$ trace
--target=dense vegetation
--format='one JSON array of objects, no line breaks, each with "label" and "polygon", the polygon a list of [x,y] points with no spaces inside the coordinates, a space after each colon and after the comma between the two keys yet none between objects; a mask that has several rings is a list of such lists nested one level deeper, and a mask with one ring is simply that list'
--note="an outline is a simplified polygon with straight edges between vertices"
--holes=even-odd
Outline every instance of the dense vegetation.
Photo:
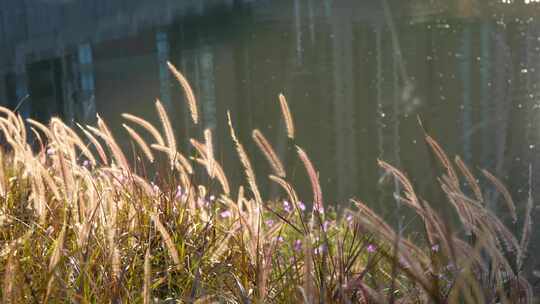
[{"label": "dense vegetation", "polygon": [[[379,166],[399,184],[400,192],[395,198],[413,211],[422,224],[421,233],[407,234],[395,229],[360,201],[352,200],[346,210],[334,211],[325,204],[316,169],[302,148],[295,147],[310,179],[314,197],[299,198],[287,177],[287,171],[261,131],[253,130],[253,139],[274,169],[269,178],[282,188],[283,200],[269,201],[261,197],[250,160],[229,119],[231,134],[246,176],[246,184],[233,190],[222,167],[214,157],[211,130],[205,130],[201,139],[190,139],[196,154],[189,158],[178,151],[171,125],[162,104],[157,100],[156,108],[162,123],[163,132],[141,118],[127,114],[122,115],[132,126],[123,125],[139,151],[139,157],[160,170],[159,180],[148,177],[139,161],[130,162],[104,121],[98,117],[97,125],[71,128],[56,117],[47,125],[31,120],[26,123],[15,113],[1,107],[0,127],[5,144],[0,161],[0,274],[2,278],[1,296],[4,303],[43,302],[118,303],[186,302],[211,303],[532,303],[532,288],[522,273],[531,227],[532,199],[528,201],[519,238],[513,235],[487,205],[477,179],[459,158],[452,161],[432,138],[426,134],[426,141],[441,164],[444,172],[437,181],[460,220],[460,225],[451,225],[417,194],[405,174],[381,159]],[[169,67],[184,89],[194,124],[198,123],[197,103],[187,81],[174,67]],[[483,175],[499,190],[513,221],[517,220],[516,208],[509,193],[496,177],[485,171]],[[279,96],[291,145],[295,136],[293,121],[285,97]],[[220,186],[211,193],[196,177],[204,174]],[[153,138],[152,143],[142,140],[141,131],[148,132]],[[32,146],[27,131],[32,133]]]}]

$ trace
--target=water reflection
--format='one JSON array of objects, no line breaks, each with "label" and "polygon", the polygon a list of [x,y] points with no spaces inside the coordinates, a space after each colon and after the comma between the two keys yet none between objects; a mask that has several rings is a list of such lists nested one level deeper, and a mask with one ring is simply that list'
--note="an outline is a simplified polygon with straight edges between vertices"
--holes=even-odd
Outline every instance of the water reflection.
[{"label": "water reflection", "polygon": [[[485,168],[504,178],[520,202],[525,199],[528,187],[528,165],[538,168],[540,157],[540,111],[540,22],[536,16],[537,5],[524,6],[525,2],[485,1],[390,1],[386,10],[383,1],[276,0],[270,1],[208,1],[194,8],[178,7],[170,3],[161,8],[139,1],[125,11],[118,9],[110,14],[98,5],[92,9],[101,24],[100,37],[71,39],[62,28],[51,26],[49,30],[64,33],[53,41],[31,37],[32,25],[13,56],[15,64],[7,67],[2,91],[13,108],[29,93],[30,98],[21,104],[20,112],[45,120],[56,114],[75,121],[91,121],[97,111],[122,135],[119,113],[130,112],[158,123],[152,104],[155,97],[160,97],[168,109],[186,152],[189,148],[185,139],[201,134],[201,129],[191,126],[180,88],[167,72],[166,62],[171,61],[189,77],[200,100],[203,128],[214,128],[218,157],[233,181],[241,180],[238,161],[228,134],[225,112],[231,110],[240,139],[247,145],[262,184],[269,169],[264,158],[251,142],[250,129],[259,128],[275,146],[300,190],[309,198],[308,182],[302,167],[286,137],[276,96],[282,91],[288,98],[298,129],[298,144],[305,148],[318,168],[326,197],[337,203],[355,194],[386,213],[392,198],[392,185],[381,187],[381,172],[375,164],[378,157],[406,170],[424,197],[436,200],[439,194],[432,188],[439,169],[428,153],[418,121],[420,116],[424,126],[451,154],[460,154],[469,165]],[[77,10],[74,3],[39,3],[41,9]],[[540,195],[539,170],[534,170],[535,194]]]}]

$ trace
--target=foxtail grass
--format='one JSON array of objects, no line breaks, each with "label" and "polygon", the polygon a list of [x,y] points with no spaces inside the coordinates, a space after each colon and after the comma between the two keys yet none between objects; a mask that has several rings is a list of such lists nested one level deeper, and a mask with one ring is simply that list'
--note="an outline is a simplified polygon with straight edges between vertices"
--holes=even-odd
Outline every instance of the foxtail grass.
[{"label": "foxtail grass", "polygon": [[[448,205],[454,209],[456,221],[449,221],[415,189],[408,176],[397,167],[383,160],[378,161],[378,166],[400,185],[395,197],[414,213],[422,227],[412,233],[395,228],[360,199],[354,198],[337,209],[325,200],[316,167],[304,149],[296,145],[294,125],[287,101],[281,94],[279,98],[290,148],[295,148],[313,191],[311,197],[300,197],[278,154],[260,130],[252,130],[253,144],[257,145],[270,163],[268,178],[279,186],[281,199],[269,199],[262,196],[247,149],[237,136],[229,112],[227,116],[230,134],[246,179],[239,184],[230,182],[217,158],[211,129],[199,130],[198,137],[187,139],[196,153],[186,156],[179,151],[173,128],[164,106],[157,100],[156,111],[162,125],[163,133],[143,118],[125,113],[123,127],[147,163],[129,159],[104,120],[98,117],[97,126],[80,126],[72,130],[57,117],[46,123],[29,119],[25,124],[19,114],[0,107],[0,133],[4,144],[0,153],[0,274],[2,282],[0,296],[4,303],[62,302],[103,303],[156,303],[161,302],[218,303],[534,303],[534,294],[524,270],[533,224],[532,212],[534,205],[531,191],[523,209],[514,201],[509,191],[495,175],[484,170],[478,172],[500,192],[512,217],[509,224],[492,210],[473,171],[459,157],[451,158],[429,134],[425,135],[426,144],[442,169],[434,184],[440,187]],[[170,69],[184,91],[193,122],[198,123],[196,99],[186,78],[170,63]],[[150,133],[152,139],[146,142],[137,130]],[[148,175],[145,165],[160,174]],[[524,226],[515,229],[521,218]]]}]

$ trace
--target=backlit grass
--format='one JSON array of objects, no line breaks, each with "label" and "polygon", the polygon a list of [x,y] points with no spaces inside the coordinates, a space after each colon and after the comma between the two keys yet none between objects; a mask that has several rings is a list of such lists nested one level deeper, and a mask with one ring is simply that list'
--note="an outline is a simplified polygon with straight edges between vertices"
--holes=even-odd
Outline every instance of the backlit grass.
[{"label": "backlit grass", "polygon": [[[487,206],[475,176],[459,158],[451,159],[430,136],[426,134],[426,143],[440,162],[443,173],[437,181],[460,220],[460,225],[451,225],[417,193],[403,172],[380,159],[379,166],[399,184],[401,191],[396,199],[416,213],[424,228],[413,236],[397,231],[359,200],[342,203],[347,209],[338,213],[326,205],[315,164],[310,161],[307,148],[296,147],[313,189],[313,196],[299,198],[279,157],[260,130],[253,130],[254,141],[268,160],[273,170],[268,177],[280,187],[283,199],[273,202],[261,196],[250,160],[229,119],[231,134],[246,177],[244,185],[231,185],[221,165],[215,158],[211,130],[206,130],[189,141],[198,153],[187,156],[177,149],[176,139],[164,108],[158,101],[156,107],[162,130],[141,118],[126,114],[126,130],[138,150],[138,156],[160,172],[158,180],[144,175],[139,162],[130,162],[104,121],[98,118],[97,126],[78,126],[72,129],[56,117],[46,125],[30,120],[26,122],[17,114],[1,107],[0,128],[5,145],[0,155],[0,258],[1,296],[4,303],[66,302],[89,303],[151,303],[163,301],[185,303],[532,303],[532,288],[521,272],[526,255],[531,229],[532,200],[528,200],[525,215],[518,214],[510,195],[498,179],[487,172],[482,173],[501,193],[512,219],[524,217],[523,231],[516,237]],[[193,122],[198,123],[196,100],[185,78],[169,65],[185,91]],[[294,146],[294,126],[285,97],[281,96],[279,104],[283,111],[290,144]],[[202,174],[220,186],[211,190],[196,179]],[[152,136],[151,142],[143,141],[142,131]]]}]

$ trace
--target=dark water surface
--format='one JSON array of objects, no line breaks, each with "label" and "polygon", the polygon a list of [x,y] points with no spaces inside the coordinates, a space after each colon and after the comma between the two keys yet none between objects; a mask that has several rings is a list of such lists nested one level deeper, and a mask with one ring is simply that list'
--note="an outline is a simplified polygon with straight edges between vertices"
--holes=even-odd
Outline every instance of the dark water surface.
[{"label": "dark water surface", "polygon": [[[51,43],[53,51],[49,56],[46,47],[32,49],[42,35],[27,43],[24,69],[7,78],[7,97],[21,95],[20,74],[25,74],[30,101],[23,108],[27,114],[43,119],[58,113],[70,119],[83,119],[95,110],[103,116],[123,140],[127,138],[121,127],[120,112],[130,112],[159,123],[153,107],[154,97],[160,97],[169,110],[184,152],[189,150],[187,138],[202,135],[202,128],[213,128],[218,158],[232,181],[239,181],[243,175],[228,132],[225,112],[231,110],[235,126],[255,165],[260,185],[267,185],[270,168],[251,140],[251,129],[259,128],[273,144],[304,197],[310,198],[307,175],[294,152],[294,145],[287,139],[277,96],[282,91],[288,99],[298,129],[296,143],[306,149],[319,171],[327,203],[344,201],[351,196],[359,197],[387,215],[393,215],[392,183],[380,183],[383,174],[375,162],[379,157],[406,171],[421,194],[435,203],[440,199],[436,178],[442,171],[428,151],[418,120],[420,116],[425,128],[452,155],[458,154],[474,169],[485,168],[501,178],[515,195],[519,211],[523,211],[529,188],[529,165],[533,168],[532,193],[540,198],[540,23],[537,3],[526,4],[515,1],[507,5],[496,1],[389,1],[387,8],[382,1],[275,0],[271,1],[223,1],[222,5],[199,7],[193,2],[180,10],[168,6],[148,8],[144,1],[136,1],[127,13],[121,10],[105,12],[98,34],[84,28],[86,35],[77,35],[77,28],[63,38],[61,31]],[[168,59],[189,78],[199,99],[202,121],[201,129],[191,126],[181,89],[165,69]]]},{"label": "dark water surface", "polygon": [[394,5],[389,18],[379,1],[342,2],[298,1],[261,1],[174,20],[171,25],[156,29],[145,29],[129,36],[92,45],[97,111],[119,131],[120,127],[119,113],[127,111],[156,120],[152,104],[157,95],[168,105],[180,139],[196,136],[202,130],[191,127],[180,88],[163,67],[163,60],[170,60],[190,79],[199,98],[203,128],[214,128],[220,159],[233,179],[242,178],[228,132],[225,112],[230,110],[241,139],[247,146],[263,185],[269,168],[263,156],[253,145],[250,135],[252,129],[259,128],[279,151],[293,179],[307,187],[307,178],[286,137],[277,97],[281,91],[287,96],[298,128],[297,144],[305,148],[318,168],[326,197],[330,202],[342,201],[354,194],[369,202],[377,202],[392,188],[380,190],[381,173],[375,159],[381,158],[408,172],[420,191],[428,197],[437,197],[432,188],[440,171],[428,152],[417,117],[421,117],[425,127],[451,155],[458,154],[472,167],[486,168],[505,180],[521,202],[528,190],[528,167],[538,165],[540,144],[539,139],[540,24],[535,16],[507,16],[452,12],[435,15],[437,6],[411,8]]}]

